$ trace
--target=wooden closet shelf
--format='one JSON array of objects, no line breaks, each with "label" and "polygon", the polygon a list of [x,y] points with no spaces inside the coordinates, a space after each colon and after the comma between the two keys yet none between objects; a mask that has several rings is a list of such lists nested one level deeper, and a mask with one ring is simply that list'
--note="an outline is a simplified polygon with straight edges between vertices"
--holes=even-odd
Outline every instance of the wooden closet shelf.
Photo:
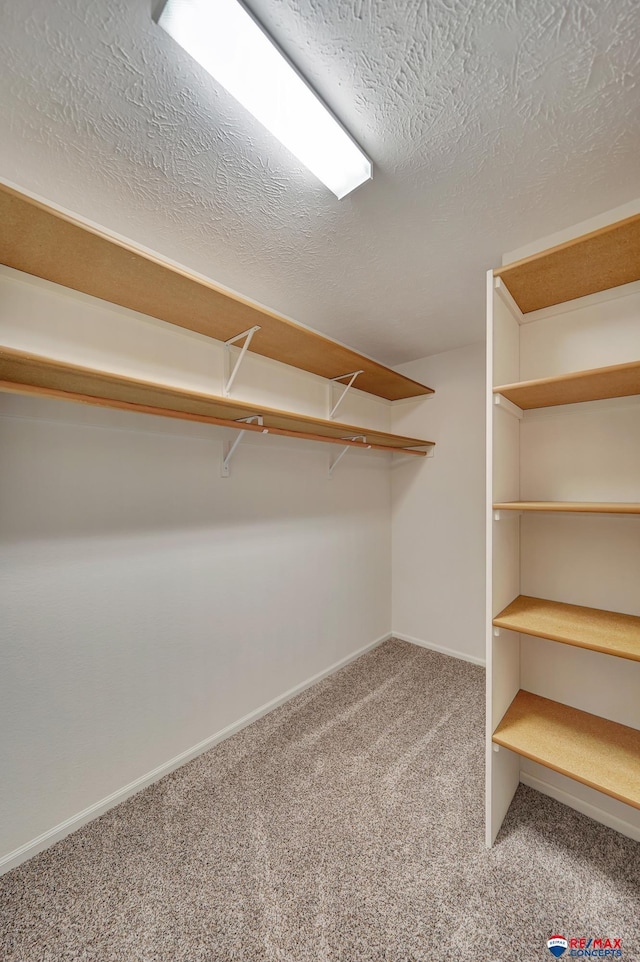
[{"label": "wooden closet shelf", "polygon": [[519,596],[493,619],[493,626],[640,662],[640,617],[599,609],[556,602],[528,596]]},{"label": "wooden closet shelf", "polygon": [[505,510],[543,512],[586,513],[621,514],[640,514],[640,503],[606,502],[568,502],[546,501],[518,501],[520,502],[493,503],[493,510]]},{"label": "wooden closet shelf", "polygon": [[526,313],[640,280],[640,213],[628,218],[495,270],[493,276],[501,278],[522,312]]},{"label": "wooden closet shelf", "polygon": [[527,410],[604,399],[630,396],[640,394],[640,359],[633,362],[546,378],[519,382],[493,388],[494,394],[503,396],[522,409]]},{"label": "wooden closet shelf", "polygon": [[391,400],[434,394],[432,389],[400,374],[310,329],[303,327],[162,259],[40,203],[0,184],[0,263],[19,270],[225,342],[256,325],[261,327],[251,342],[251,351],[326,378],[334,378],[361,370],[354,386],[363,391]]},{"label": "wooden closet shelf", "polygon": [[619,800],[640,809],[640,731],[536,695],[520,689],[493,735],[493,742]]},{"label": "wooden closet shelf", "polygon": [[[251,404],[74,365],[6,348],[0,348],[0,391],[42,395],[102,406],[209,423],[260,432],[268,427],[270,433],[332,443],[349,444],[357,447],[396,451],[423,456],[427,453],[414,448],[433,446],[434,442],[391,434],[375,430],[273,409],[257,404]],[[240,418],[262,415],[263,425],[237,423]],[[367,442],[345,440],[363,434]]]}]

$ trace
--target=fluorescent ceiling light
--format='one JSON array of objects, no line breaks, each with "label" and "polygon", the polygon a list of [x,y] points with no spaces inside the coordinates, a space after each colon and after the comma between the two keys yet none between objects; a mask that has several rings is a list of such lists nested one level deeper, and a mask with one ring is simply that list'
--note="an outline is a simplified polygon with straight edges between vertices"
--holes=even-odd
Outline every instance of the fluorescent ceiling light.
[{"label": "fluorescent ceiling light", "polygon": [[168,0],[158,19],[158,24],[197,61],[237,100],[340,199],[372,177],[372,164],[238,0]]}]

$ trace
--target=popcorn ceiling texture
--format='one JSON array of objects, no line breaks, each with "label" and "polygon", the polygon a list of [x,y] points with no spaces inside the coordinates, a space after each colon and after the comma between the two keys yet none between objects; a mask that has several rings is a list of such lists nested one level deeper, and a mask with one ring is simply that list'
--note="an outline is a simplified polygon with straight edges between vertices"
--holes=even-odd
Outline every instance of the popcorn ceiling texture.
[{"label": "popcorn ceiling texture", "polygon": [[339,203],[151,21],[149,0],[0,0],[0,122],[3,131],[0,176],[127,236],[265,304],[392,364],[483,339],[484,270],[498,263],[503,253],[640,195],[640,21],[636,0],[249,0],[253,10],[373,159],[374,181]]}]

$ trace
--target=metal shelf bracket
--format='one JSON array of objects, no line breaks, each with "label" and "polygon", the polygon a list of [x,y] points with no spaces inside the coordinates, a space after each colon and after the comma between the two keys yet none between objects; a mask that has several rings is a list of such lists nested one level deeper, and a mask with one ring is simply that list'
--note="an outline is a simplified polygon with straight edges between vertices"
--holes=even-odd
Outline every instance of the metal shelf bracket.
[{"label": "metal shelf bracket", "polygon": [[[339,463],[348,451],[351,445],[346,445],[340,452],[334,460],[330,464],[328,472],[328,479],[331,480],[335,469]],[[366,445],[366,436],[354,436],[343,440],[356,441],[363,441]],[[370,444],[366,446],[370,449]]]},{"label": "metal shelf bracket", "polygon": [[513,510],[494,510],[493,515],[494,521],[499,521],[507,519],[520,517],[523,513],[521,511]]},{"label": "metal shelf bracket", "polygon": [[331,406],[332,392],[332,384],[339,382],[349,378],[349,382],[345,385],[342,393],[331,409],[328,415],[329,419],[333,419],[338,408],[346,396],[349,390],[353,385],[358,375],[365,373],[361,370],[360,370],[329,379],[330,383],[330,398],[329,403]]},{"label": "metal shelf bracket", "polygon": [[[225,397],[229,397],[231,389],[252,339],[256,332],[260,330],[260,326],[255,326],[226,341],[225,342],[225,380],[223,392]],[[229,372],[231,365],[231,347],[243,339],[245,339],[233,369]]]},{"label": "metal shelf bracket", "polygon": [[[230,464],[237,448],[243,437],[246,431],[241,429],[234,440],[230,445],[226,445],[227,450],[222,463],[221,472],[221,476],[225,478],[230,476]],[[261,426],[263,425],[263,416],[257,415],[239,419],[237,423],[256,423]],[[262,434],[268,434],[268,428],[263,428]]]}]

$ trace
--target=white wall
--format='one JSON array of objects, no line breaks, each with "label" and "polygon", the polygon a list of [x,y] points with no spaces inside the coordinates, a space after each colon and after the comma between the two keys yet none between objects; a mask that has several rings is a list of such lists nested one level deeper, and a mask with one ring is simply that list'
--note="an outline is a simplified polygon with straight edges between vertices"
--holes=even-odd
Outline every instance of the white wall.
[{"label": "white wall", "polygon": [[485,450],[484,446],[485,400],[485,344],[478,344],[400,365],[397,370],[434,388],[437,393],[425,403],[397,402],[392,409],[392,430],[437,440],[434,457],[415,465],[407,463],[394,467],[392,478],[392,623],[396,636],[482,663],[484,659],[485,549]]},{"label": "white wall", "polygon": [[[0,866],[10,867],[115,801],[229,726],[387,634],[391,628],[390,455],[350,450],[329,482],[326,469],[336,447],[254,435],[239,447],[229,480],[220,478],[221,443],[231,434],[212,427],[49,400],[2,394],[0,398],[0,601],[3,613],[3,670],[0,676]],[[0,277],[0,344],[219,392],[221,349],[215,342],[4,269]],[[249,397],[248,382],[261,383],[269,404],[323,413],[325,381],[255,357],[238,380],[238,398]],[[388,427],[389,405],[356,393],[343,412]]]}]

